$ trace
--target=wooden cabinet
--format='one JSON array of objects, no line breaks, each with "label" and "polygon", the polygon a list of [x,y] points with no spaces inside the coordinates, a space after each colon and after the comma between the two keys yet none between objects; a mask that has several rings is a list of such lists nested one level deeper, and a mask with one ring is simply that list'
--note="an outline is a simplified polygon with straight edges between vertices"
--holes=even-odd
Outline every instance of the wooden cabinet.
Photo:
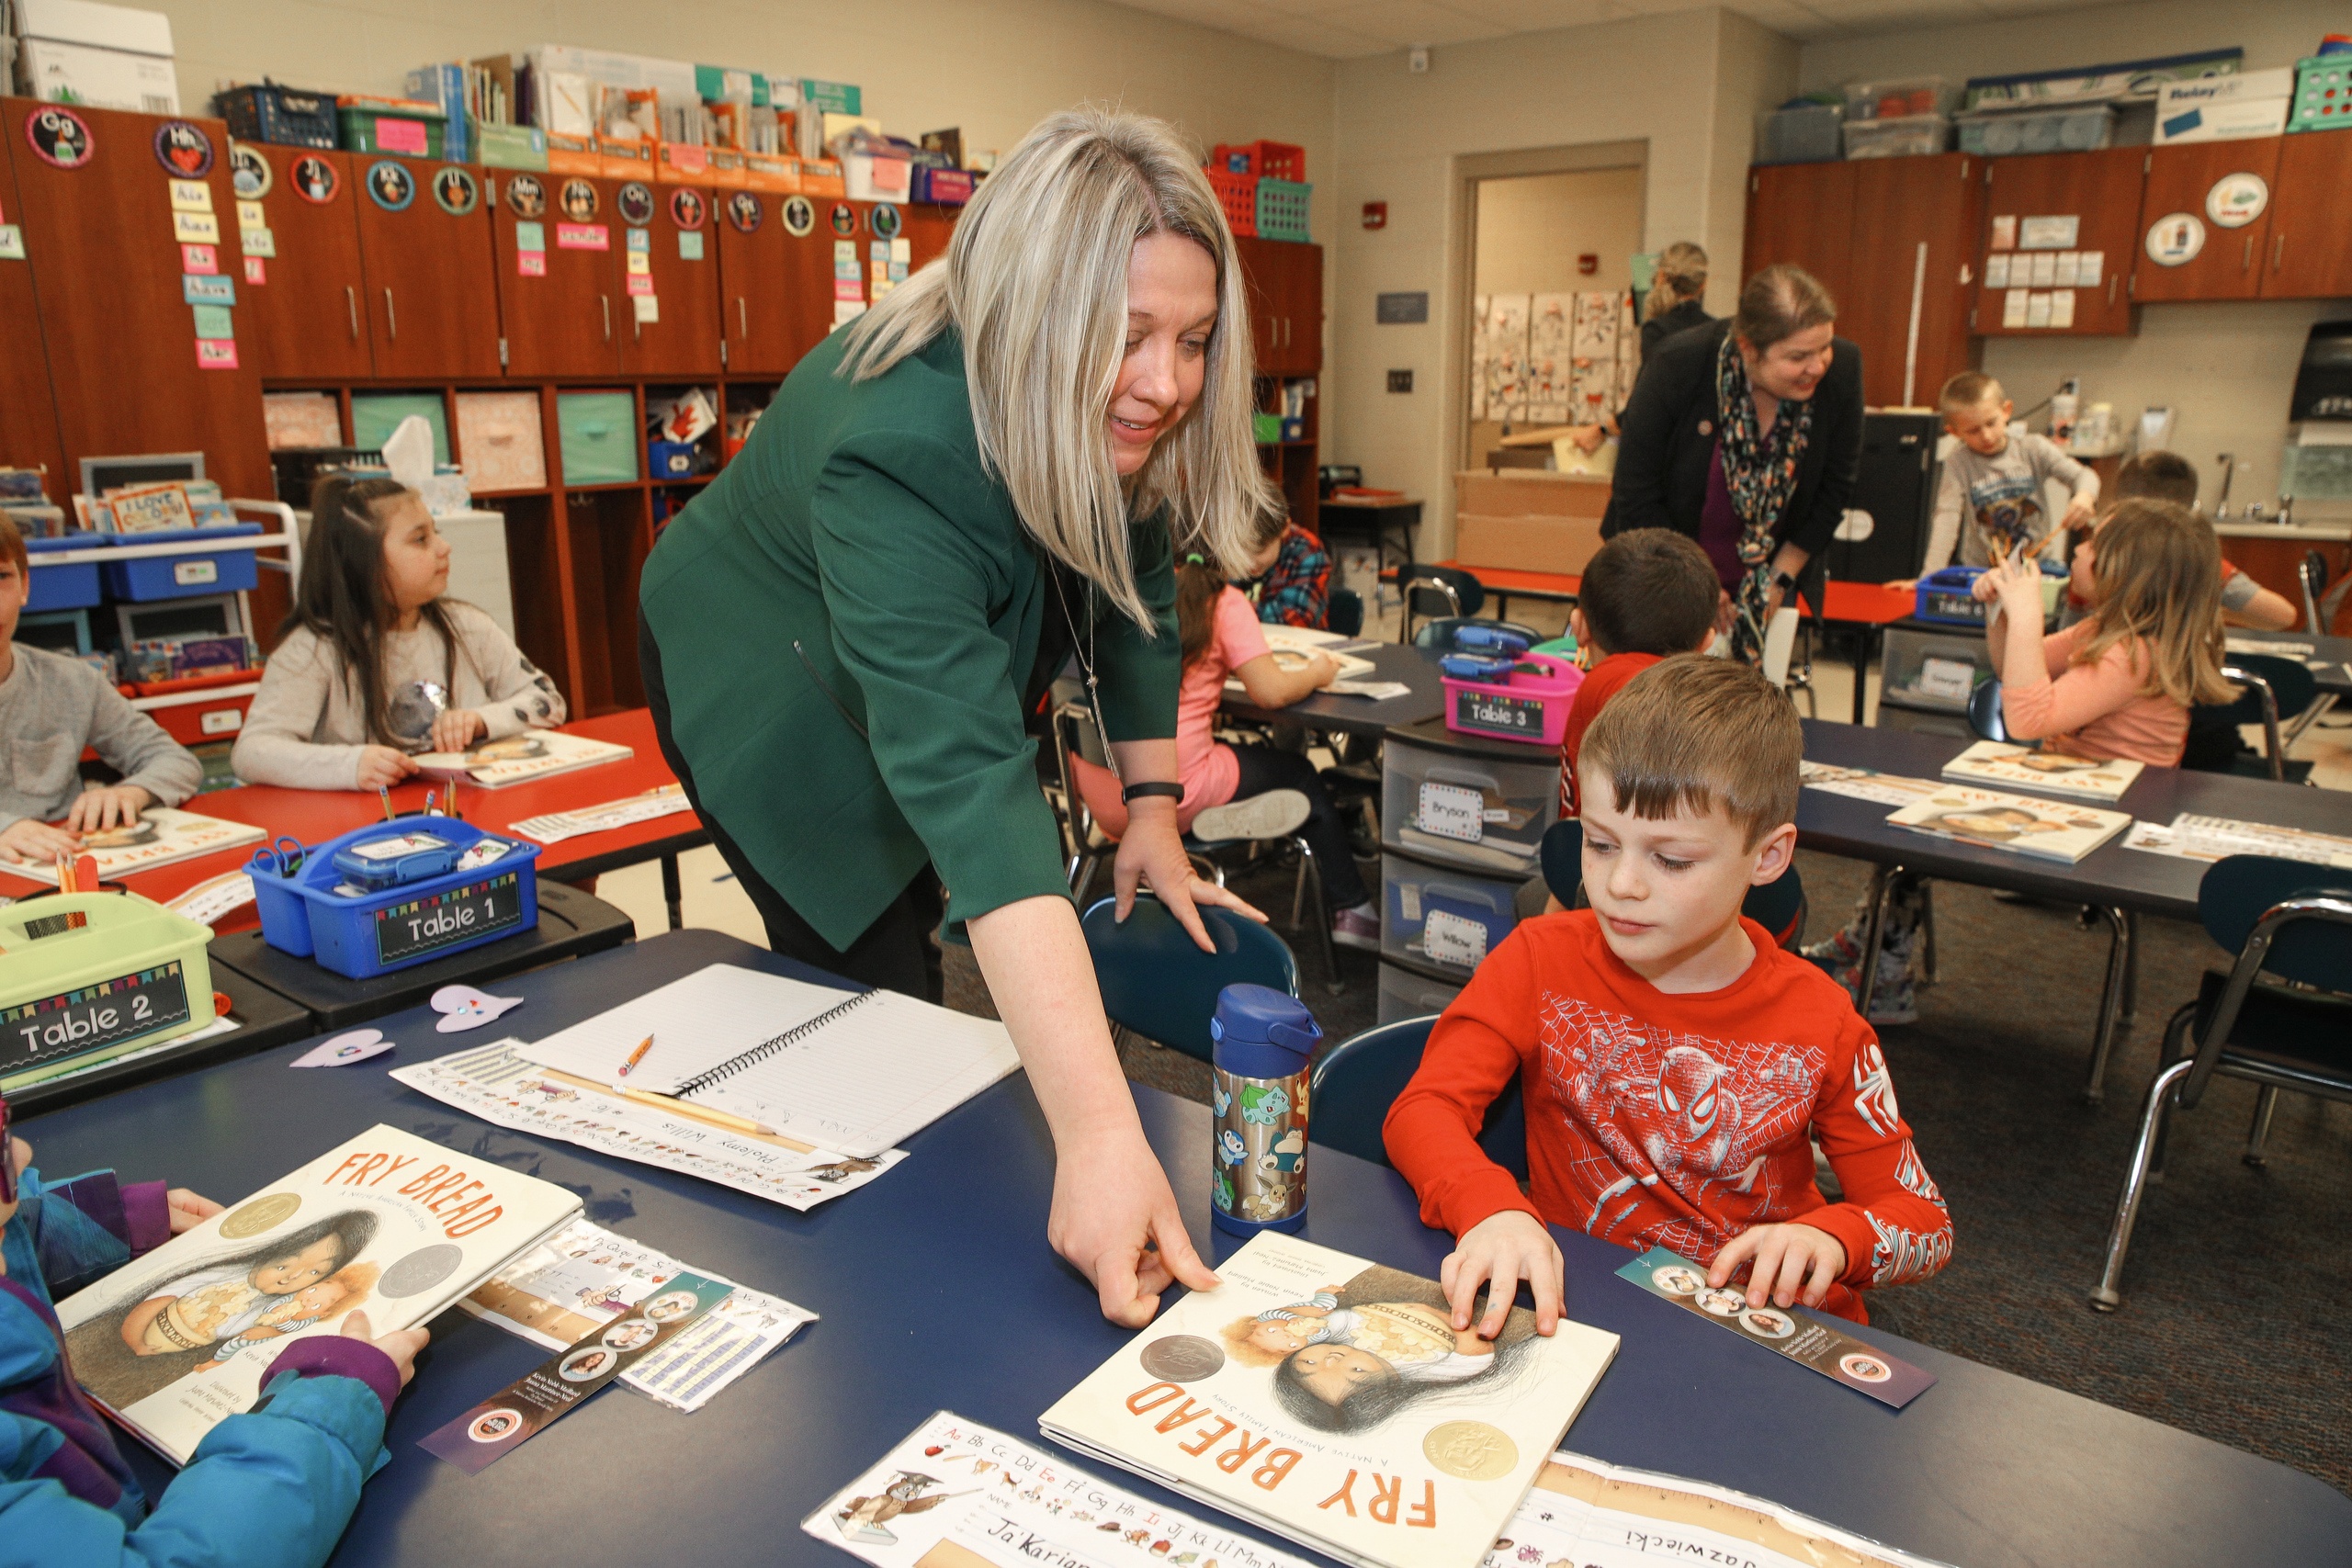
[{"label": "wooden cabinet", "polygon": [[[65,505],[77,482],[64,468],[33,269],[26,261],[0,260],[0,466],[45,469],[45,487],[52,502]],[[6,154],[0,154],[0,222],[21,223],[22,212],[12,166]],[[6,130],[17,134],[18,104],[6,104]]]},{"label": "wooden cabinet", "polygon": [[[168,180],[153,149],[160,118],[77,106],[73,111],[88,131],[87,157],[65,168],[38,156],[27,123],[55,106],[10,97],[0,101],[0,136],[13,168],[18,200],[6,218],[21,226],[37,296],[63,463],[74,465],[86,455],[203,450],[209,473],[232,498],[271,494],[259,373],[240,343],[235,367],[200,367]],[[209,141],[215,156],[206,184],[216,227],[213,263],[223,276],[236,273],[235,209],[222,121],[192,119]],[[77,481],[67,479],[57,488],[69,495]]]},{"label": "wooden cabinet", "polygon": [[[579,176],[502,172],[496,180],[497,200],[492,221],[500,318],[507,347],[507,375],[517,379],[539,379],[605,377],[618,374],[630,313],[622,281],[623,225],[615,210],[615,182]],[[517,243],[518,228],[532,225],[543,249],[535,254]]]},{"label": "wooden cabinet", "polygon": [[1237,236],[1236,248],[1244,271],[1251,309],[1251,324],[1257,373],[1268,377],[1298,377],[1317,375],[1321,367],[1323,256],[1321,246]]},{"label": "wooden cabinet", "polygon": [[[2086,152],[2035,155],[1993,160],[1986,167],[1984,244],[1979,249],[1979,270],[1995,256],[2007,256],[2007,279],[2002,283],[1999,265],[1980,289],[1975,303],[1975,332],[1984,335],[2129,335],[2135,328],[2126,282],[2142,237],[2139,219],[2146,148],[2122,147]],[[2019,322],[2004,311],[2010,293],[2052,294],[2059,288],[2054,278],[2019,282],[2014,277],[2021,256],[2029,268],[2037,254],[2098,255],[2098,284],[2072,288],[2073,323],[2063,327]],[[2038,219],[2073,220],[2072,243],[2026,248]],[[1990,243],[2014,223],[2014,244],[1996,252]]]},{"label": "wooden cabinet", "polygon": [[[388,209],[363,190],[354,190],[354,200],[365,279],[360,300],[372,347],[375,377],[386,378],[490,378],[500,374],[498,282],[492,259],[492,172],[472,166],[402,160],[415,185],[414,197],[398,210]],[[354,159],[355,174],[364,178],[371,160]]]},{"label": "wooden cabinet", "polygon": [[917,204],[904,208],[904,233],[910,243],[910,274],[920,270],[946,251],[957,218],[963,210],[962,207]]},{"label": "wooden cabinet", "polygon": [[1854,223],[1844,288],[1833,290],[1840,302],[1837,331],[1862,348],[1866,402],[1877,407],[1932,405],[1944,380],[1973,365],[1968,318],[1981,214],[1983,161],[1973,154],[1863,160],[1855,162],[1854,210],[1863,220]]},{"label": "wooden cabinet", "polygon": [[253,268],[231,265],[238,252],[233,209],[222,220],[222,259],[238,288],[241,349],[266,379],[366,378],[375,372],[362,302],[366,283],[356,209],[367,203],[352,177],[352,161],[345,153],[261,145],[252,150],[270,169],[269,187],[258,199],[270,238],[271,254],[254,258],[262,280],[255,282]]},{"label": "wooden cabinet", "polygon": [[[1758,167],[1752,169],[1742,266],[1747,276],[1773,265],[1794,265],[1819,279],[1844,308],[1854,292],[1851,263],[1854,246],[1856,186],[1863,161]],[[1892,287],[1884,280],[1871,279],[1868,288]],[[1908,164],[1916,159],[1884,160],[1891,164]]]},{"label": "wooden cabinet", "polygon": [[[817,235],[795,241],[780,220],[782,198],[763,193],[718,191],[707,231],[717,256],[727,369],[731,376],[780,375],[787,373],[806,347],[797,325],[794,294],[814,286],[787,279],[793,247],[816,252]],[[762,218],[748,233],[726,216],[725,203],[738,197],[757,204]]]},{"label": "wooden cabinet", "polygon": [[2269,223],[2268,251],[2262,280],[2262,293],[2268,298],[2339,298],[2352,295],[2352,135],[2337,132],[2309,132],[2281,137]]},{"label": "wooden cabinet", "polygon": [[[711,245],[708,190],[673,185],[651,185],[654,210],[644,227],[654,320],[640,319],[637,300],[644,296],[628,295],[615,307],[627,324],[619,334],[623,372],[637,376],[716,377],[721,368],[720,263]],[[616,212],[615,232],[621,244],[626,291],[631,231]],[[681,211],[694,221],[691,229],[680,221]],[[683,193],[689,198],[682,204],[673,198]]]},{"label": "wooden cabinet", "polygon": [[[2146,150],[2143,160],[2144,180],[2130,285],[2132,298],[2139,303],[2253,299],[2261,292],[2267,258],[2281,137],[2168,145]],[[2147,236],[2166,221],[2201,227],[2202,240],[2194,256],[2177,265],[2167,265],[2149,255]],[[2251,176],[2268,196],[2258,202],[2231,204],[2233,186],[2233,176]]]}]

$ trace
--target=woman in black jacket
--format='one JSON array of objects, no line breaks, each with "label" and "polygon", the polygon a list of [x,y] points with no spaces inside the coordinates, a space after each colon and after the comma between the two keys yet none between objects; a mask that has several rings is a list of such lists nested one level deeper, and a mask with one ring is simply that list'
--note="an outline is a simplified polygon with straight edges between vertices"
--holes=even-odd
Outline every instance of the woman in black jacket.
[{"label": "woman in black jacket", "polygon": [[1641,527],[1671,527],[1696,540],[1713,559],[1725,592],[1736,654],[1751,661],[1759,654],[1762,632],[1808,562],[1826,547],[1853,491],[1863,432],[1862,375],[1859,347],[1834,334],[1835,303],[1819,281],[1794,266],[1774,265],[1750,278],[1733,320],[1668,341],[1645,365],[1625,414],[1603,537]]},{"label": "woman in black jacket", "polygon": [[1645,318],[1640,327],[1641,361],[1645,364],[1667,339],[1694,328],[1713,324],[1717,319],[1707,314],[1702,300],[1708,276],[1709,259],[1704,250],[1690,242],[1676,242],[1661,253],[1645,301]]}]

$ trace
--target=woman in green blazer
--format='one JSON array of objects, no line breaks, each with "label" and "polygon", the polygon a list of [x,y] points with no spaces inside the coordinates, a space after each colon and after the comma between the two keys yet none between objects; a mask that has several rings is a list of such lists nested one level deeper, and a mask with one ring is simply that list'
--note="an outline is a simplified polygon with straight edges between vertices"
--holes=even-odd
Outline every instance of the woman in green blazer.
[{"label": "woman in green blazer", "polygon": [[1058,1163],[1048,1238],[1097,1285],[1106,1315],[1139,1326],[1169,1283],[1215,1284],[1186,1235],[1119,1068],[1023,718],[1075,653],[1131,803],[1114,878],[1122,919],[1146,883],[1206,949],[1196,902],[1259,913],[1193,874],[1176,828],[1178,646],[1173,611],[1174,541],[1237,564],[1267,491],[1254,455],[1247,302],[1228,227],[1193,158],[1167,126],[1139,117],[1090,109],[1050,117],[986,181],[958,223],[948,253],[801,361],[738,457],[666,530],[642,572],[640,662],[663,753],[765,922],[774,949],[838,973],[937,999],[936,926],[965,931],[1055,1134]]}]

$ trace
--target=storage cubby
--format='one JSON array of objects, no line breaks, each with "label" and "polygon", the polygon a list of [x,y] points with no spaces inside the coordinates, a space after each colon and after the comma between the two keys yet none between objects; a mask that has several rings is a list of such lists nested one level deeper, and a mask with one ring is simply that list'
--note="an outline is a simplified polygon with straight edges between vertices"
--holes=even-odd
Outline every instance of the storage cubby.
[{"label": "storage cubby", "polygon": [[573,700],[575,716],[590,716],[644,705],[644,693],[636,660],[638,582],[652,539],[646,491],[631,486],[564,494],[563,514],[575,623],[579,628],[579,694]]}]

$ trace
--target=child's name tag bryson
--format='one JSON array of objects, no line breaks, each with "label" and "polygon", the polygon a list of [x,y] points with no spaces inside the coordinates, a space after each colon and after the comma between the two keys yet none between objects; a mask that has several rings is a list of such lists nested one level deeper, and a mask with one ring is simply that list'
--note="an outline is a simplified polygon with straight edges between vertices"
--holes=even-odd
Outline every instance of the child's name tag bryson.
[{"label": "child's name tag bryson", "polygon": [[1433,835],[1468,842],[1481,841],[1485,819],[1484,797],[1479,790],[1471,787],[1425,781],[1419,785],[1419,824],[1422,830]]}]

